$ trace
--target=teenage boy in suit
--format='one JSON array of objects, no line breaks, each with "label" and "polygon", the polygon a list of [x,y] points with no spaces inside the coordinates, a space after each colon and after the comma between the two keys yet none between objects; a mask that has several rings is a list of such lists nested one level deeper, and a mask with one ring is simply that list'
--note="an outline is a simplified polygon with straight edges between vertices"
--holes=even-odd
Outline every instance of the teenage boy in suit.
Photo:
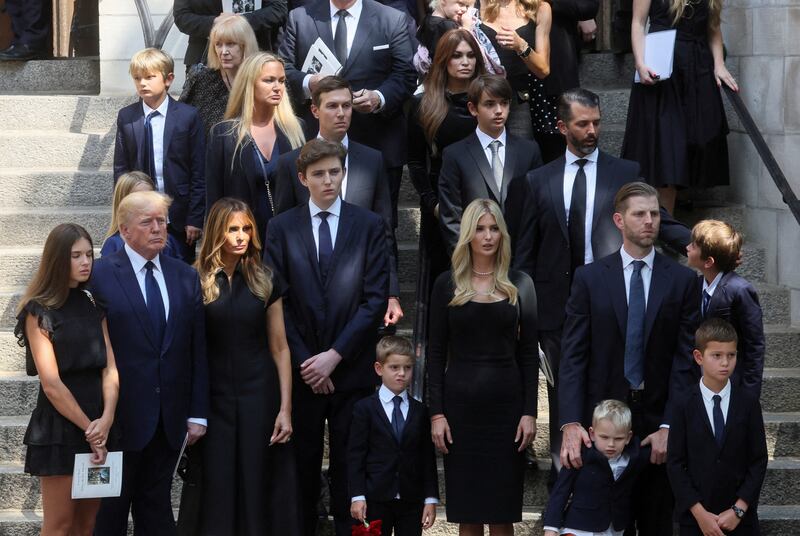
[{"label": "teenage boy in suit", "polygon": [[437,468],[426,406],[408,395],[407,389],[412,380],[415,356],[411,343],[402,337],[388,336],[379,341],[376,350],[375,372],[381,377],[382,385],[377,392],[358,402],[354,407],[348,447],[348,478],[352,517],[362,523],[365,519],[382,520],[382,535],[417,536],[434,523],[438,498]]},{"label": "teenage boy in suit", "polygon": [[764,364],[765,342],[762,314],[758,295],[753,285],[734,272],[741,251],[742,237],[730,224],[715,220],[703,220],[693,227],[691,243],[687,247],[688,265],[701,271],[702,293],[700,301],[702,318],[720,317],[731,323],[736,330],[738,338],[737,357],[738,366],[733,370],[732,382],[736,385],[740,385],[751,391],[756,398],[760,398]]},{"label": "teenage boy in suit", "polygon": [[168,220],[168,231],[181,246],[181,256],[190,265],[195,260],[195,242],[200,238],[205,212],[205,132],[202,120],[194,107],[172,99],[167,92],[174,79],[174,60],[160,49],[148,48],[138,52],[132,57],[129,69],[140,101],[123,108],[118,112],[114,157],[114,179],[129,171],[143,171],[152,177],[158,191],[172,197]]},{"label": "teenage boy in suit", "polygon": [[589,433],[594,447],[584,448],[582,468],[563,468],[559,473],[555,484],[551,492],[544,518],[545,536],[553,536],[578,533],[584,536],[622,536],[632,517],[631,504],[634,483],[644,467],[649,463],[650,449],[646,447],[641,448],[638,439],[633,436],[631,410],[624,402],[611,399],[600,402],[595,408]]},{"label": "teenage boy in suit", "polygon": [[352,521],[349,514],[350,497],[347,491],[346,447],[355,402],[374,392],[377,381],[373,366],[377,331],[387,307],[389,280],[389,248],[385,238],[385,224],[377,214],[342,200],[340,194],[346,151],[340,143],[313,138],[301,150],[297,164],[300,181],[309,189],[309,202],[271,218],[267,229],[265,261],[288,282],[289,289],[284,296],[285,325],[294,368],[293,401],[297,463],[304,521],[303,534],[314,536],[316,530],[325,420],[329,429],[331,508],[338,536],[350,536]]},{"label": "teenage boy in suit", "polygon": [[676,501],[676,511],[682,536],[699,535],[722,536],[729,533],[739,536],[760,534],[757,512],[757,503],[767,468],[768,454],[761,406],[754,394],[730,381],[737,359],[737,333],[731,324],[720,318],[709,318],[695,331],[696,347],[693,352],[694,360],[702,369],[702,380],[690,389],[675,411],[669,436],[667,470]]}]

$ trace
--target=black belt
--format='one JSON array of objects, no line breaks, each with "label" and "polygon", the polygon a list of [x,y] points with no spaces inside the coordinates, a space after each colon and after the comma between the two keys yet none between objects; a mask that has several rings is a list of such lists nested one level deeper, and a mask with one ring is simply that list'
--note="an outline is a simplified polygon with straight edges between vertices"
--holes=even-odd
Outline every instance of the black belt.
[{"label": "black belt", "polygon": [[628,399],[631,404],[638,404],[643,402],[644,394],[644,389],[630,389],[629,392]]}]

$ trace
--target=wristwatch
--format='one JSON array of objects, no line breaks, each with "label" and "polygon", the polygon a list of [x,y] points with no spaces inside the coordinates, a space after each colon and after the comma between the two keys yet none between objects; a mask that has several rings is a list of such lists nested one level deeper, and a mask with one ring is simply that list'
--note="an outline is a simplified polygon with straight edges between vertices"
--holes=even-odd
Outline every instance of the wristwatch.
[{"label": "wristwatch", "polygon": [[745,511],[734,504],[731,508],[731,509],[734,513],[738,519],[742,519],[744,516],[746,512]]},{"label": "wristwatch", "polygon": [[527,58],[531,53],[533,49],[529,44],[526,49],[522,52],[519,52],[518,55],[521,58]]}]

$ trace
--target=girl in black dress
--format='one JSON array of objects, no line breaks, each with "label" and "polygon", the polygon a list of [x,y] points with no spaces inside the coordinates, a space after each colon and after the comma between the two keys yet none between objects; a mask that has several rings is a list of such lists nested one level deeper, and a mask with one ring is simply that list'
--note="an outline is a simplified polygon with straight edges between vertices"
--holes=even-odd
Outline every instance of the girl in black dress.
[{"label": "girl in black dress", "polygon": [[204,452],[201,523],[201,535],[243,535],[286,534],[284,530],[277,532],[275,523],[290,522],[291,517],[286,510],[281,519],[267,507],[278,491],[289,510],[292,504],[290,491],[292,484],[284,477],[295,472],[288,466],[277,476],[272,469],[276,466],[271,460],[279,444],[288,442],[292,433],[291,410],[291,375],[290,354],[284,328],[281,289],[270,270],[261,264],[261,245],[251,211],[243,201],[224,197],[212,206],[208,216],[205,234],[196,266],[200,277],[206,312],[206,334],[210,384],[210,407],[207,433],[203,441]]},{"label": "girl in black dress", "polygon": [[43,509],[42,536],[67,534],[92,535],[100,499],[71,499],[71,489],[75,454],[92,453],[92,464],[105,463],[107,444],[118,397],[119,381],[103,313],[85,287],[91,273],[93,258],[93,244],[86,230],[75,224],[63,224],[54,228],[47,238],[38,270],[20,302],[15,333],[21,345],[26,347],[27,374],[39,376],[40,386],[37,402],[24,437],[27,446],[25,472],[40,477]]},{"label": "girl in black dress", "polygon": [[429,375],[429,400],[433,441],[444,457],[445,479],[447,493],[446,510],[448,521],[460,523],[461,536],[483,535],[483,524],[488,524],[493,536],[514,534],[512,523],[521,521],[525,448],[535,439],[538,379],[537,306],[534,286],[530,277],[522,272],[510,271],[510,241],[499,205],[489,199],[478,199],[468,205],[462,216],[460,237],[452,256],[452,271],[443,273],[435,283],[431,303],[431,334],[428,357]]}]

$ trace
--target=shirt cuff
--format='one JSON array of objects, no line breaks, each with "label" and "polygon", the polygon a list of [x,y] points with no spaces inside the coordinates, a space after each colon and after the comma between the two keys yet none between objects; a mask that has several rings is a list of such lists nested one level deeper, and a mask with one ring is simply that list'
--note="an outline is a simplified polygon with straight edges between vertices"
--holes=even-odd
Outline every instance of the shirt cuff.
[{"label": "shirt cuff", "polygon": [[310,84],[310,78],[314,75],[308,74],[303,78],[302,85],[303,91],[305,98],[311,98],[311,91],[309,86]]},{"label": "shirt cuff", "polygon": [[353,497],[352,496],[351,503],[359,501],[366,501],[366,497],[362,495],[361,496],[357,496]]},{"label": "shirt cuff", "polygon": [[666,424],[662,424],[658,427],[661,429],[665,429],[669,430],[670,426],[671,425]]},{"label": "shirt cuff", "polygon": [[548,526],[543,527],[544,532],[545,531],[553,531],[557,533],[559,533],[559,529],[554,527]]},{"label": "shirt cuff", "polygon": [[437,498],[433,497],[429,497],[425,499],[424,504],[439,504],[439,500]]},{"label": "shirt cuff", "polygon": [[378,90],[375,90],[375,92],[379,97],[380,103],[379,107],[375,110],[374,109],[373,113],[377,113],[381,111],[382,111],[385,106],[385,98],[383,94]]},{"label": "shirt cuff", "polygon": [[192,423],[200,425],[207,427],[208,426],[207,421],[207,419],[203,418],[190,418],[186,421],[189,423]]}]

